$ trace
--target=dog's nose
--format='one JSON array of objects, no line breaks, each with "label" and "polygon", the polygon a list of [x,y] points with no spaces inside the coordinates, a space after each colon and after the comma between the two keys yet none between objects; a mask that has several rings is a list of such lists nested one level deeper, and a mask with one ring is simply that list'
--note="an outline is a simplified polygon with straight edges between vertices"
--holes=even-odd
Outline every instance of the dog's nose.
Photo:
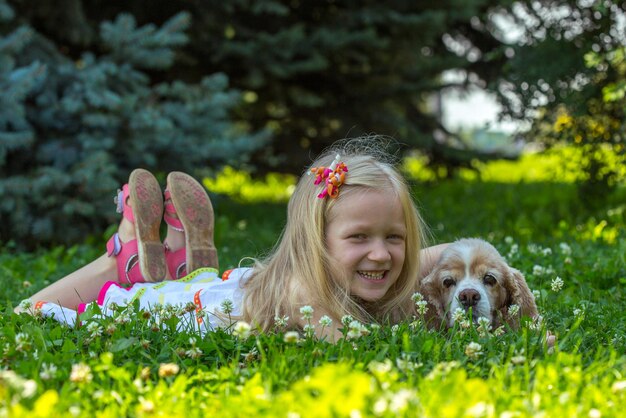
[{"label": "dog's nose", "polygon": [[459,300],[463,307],[467,309],[468,308],[473,307],[477,305],[481,298],[480,293],[473,289],[466,289],[461,291],[459,295]]}]

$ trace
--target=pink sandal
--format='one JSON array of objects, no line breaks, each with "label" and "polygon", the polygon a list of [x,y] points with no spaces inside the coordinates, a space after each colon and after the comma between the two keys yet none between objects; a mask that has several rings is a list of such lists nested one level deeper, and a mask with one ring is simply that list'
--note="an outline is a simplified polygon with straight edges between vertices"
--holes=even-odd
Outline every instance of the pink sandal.
[{"label": "pink sandal", "polygon": [[[135,228],[136,239],[122,243],[117,232],[107,242],[107,255],[116,257],[118,276],[119,282],[135,283],[148,281],[153,282],[162,281],[166,275],[166,267],[163,252],[163,246],[160,240],[160,223],[163,212],[163,200],[160,187],[155,177],[148,170],[136,169],[131,174],[128,182],[118,194],[116,198],[118,212],[123,213],[123,217],[133,223]],[[131,201],[133,206],[129,206]]]},{"label": "pink sandal", "polygon": [[164,219],[166,223],[174,229],[185,233],[185,247],[175,251],[171,251],[165,242],[165,257],[169,272],[173,279],[178,279],[195,270],[202,267],[209,267],[218,268],[218,255],[213,241],[214,223],[214,218],[212,205],[204,187],[192,177],[182,172],[171,172],[167,178],[168,187],[165,192],[165,210]]}]

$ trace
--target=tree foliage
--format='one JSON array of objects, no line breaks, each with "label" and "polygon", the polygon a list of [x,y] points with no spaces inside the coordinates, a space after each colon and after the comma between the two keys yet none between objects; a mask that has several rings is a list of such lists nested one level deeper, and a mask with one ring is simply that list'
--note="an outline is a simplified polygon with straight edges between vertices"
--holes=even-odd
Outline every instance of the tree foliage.
[{"label": "tree foliage", "polygon": [[513,118],[531,120],[532,128],[526,136],[549,145],[566,142],[585,148],[585,157],[582,162],[590,180],[580,186],[585,202],[599,202],[614,187],[617,173],[606,165],[604,146],[610,146],[623,155],[626,136],[626,81],[625,43],[626,37],[626,2],[614,0],[592,1],[575,1],[551,0],[539,2],[519,2],[502,14],[522,32],[510,52],[511,58],[503,70],[506,80],[500,80],[494,85],[505,112]]},{"label": "tree foliage", "polygon": [[173,67],[176,49],[189,41],[185,32],[191,19],[187,13],[178,13],[160,25],[138,25],[130,14],[121,14],[111,21],[103,21],[94,37],[100,49],[85,49],[75,56],[66,54],[63,45],[54,44],[40,32],[21,22],[6,2],[2,1],[0,7],[3,28],[0,39],[0,85],[2,89],[0,113],[0,213],[3,221],[0,225],[0,240],[13,239],[24,245],[49,242],[72,242],[111,222],[113,213],[111,202],[112,192],[125,180],[132,169],[139,166],[159,171],[190,170],[201,165],[213,166],[236,160],[240,161],[264,143],[265,134],[251,134],[231,122],[229,111],[240,102],[240,93],[229,88],[227,77],[222,74],[205,75],[194,83],[160,80],[154,75]]},{"label": "tree foliage", "polygon": [[[528,137],[549,142],[563,139],[577,143],[621,143],[624,130],[624,28],[623,1],[581,1],[445,0],[438,2],[320,0],[169,0],[106,2],[99,0],[0,0],[0,81],[12,92],[2,97],[0,158],[1,186],[5,198],[0,207],[12,226],[3,226],[1,239],[28,237],[52,241],[59,233],[55,226],[69,215],[77,218],[75,231],[90,230],[102,221],[103,193],[121,182],[131,168],[140,165],[165,171],[175,168],[214,167],[228,160],[259,169],[299,173],[312,156],[338,138],[373,132],[397,137],[409,148],[419,148],[433,164],[460,165],[485,155],[471,148],[463,136],[447,130],[438,116],[436,97],[443,92],[480,87],[495,93],[504,109],[502,117],[534,122]],[[450,71],[460,76],[451,81]]]}]

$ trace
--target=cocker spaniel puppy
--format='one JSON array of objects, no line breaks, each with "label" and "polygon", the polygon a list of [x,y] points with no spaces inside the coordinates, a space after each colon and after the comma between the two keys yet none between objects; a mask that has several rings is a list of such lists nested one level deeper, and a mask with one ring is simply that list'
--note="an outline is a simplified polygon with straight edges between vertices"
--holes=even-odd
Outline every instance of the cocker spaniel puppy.
[{"label": "cocker spaniel puppy", "polygon": [[[481,239],[467,238],[452,242],[443,252],[432,272],[422,280],[420,291],[430,305],[427,318],[430,324],[436,326],[442,323],[449,327],[453,326],[458,308],[463,310],[466,314],[470,312],[475,323],[479,317],[487,317],[494,329],[505,323],[514,329],[518,327],[521,316],[536,318],[538,313],[534,298],[521,272],[507,265],[504,259],[492,245]],[[511,308],[512,305],[517,305],[520,309]]]}]

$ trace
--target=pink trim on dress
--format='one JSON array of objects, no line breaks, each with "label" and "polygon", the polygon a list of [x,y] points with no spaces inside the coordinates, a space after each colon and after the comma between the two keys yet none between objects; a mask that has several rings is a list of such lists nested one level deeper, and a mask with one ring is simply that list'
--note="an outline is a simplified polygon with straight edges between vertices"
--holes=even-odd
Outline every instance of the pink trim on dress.
[{"label": "pink trim on dress", "polygon": [[85,312],[86,308],[86,303],[80,303],[77,308],[77,316],[78,316]]},{"label": "pink trim on dress", "polygon": [[121,288],[123,288],[117,282],[113,281],[107,281],[102,287],[98,295],[97,300],[98,305],[102,306],[104,303],[105,297],[108,290],[112,285],[115,285]]}]

